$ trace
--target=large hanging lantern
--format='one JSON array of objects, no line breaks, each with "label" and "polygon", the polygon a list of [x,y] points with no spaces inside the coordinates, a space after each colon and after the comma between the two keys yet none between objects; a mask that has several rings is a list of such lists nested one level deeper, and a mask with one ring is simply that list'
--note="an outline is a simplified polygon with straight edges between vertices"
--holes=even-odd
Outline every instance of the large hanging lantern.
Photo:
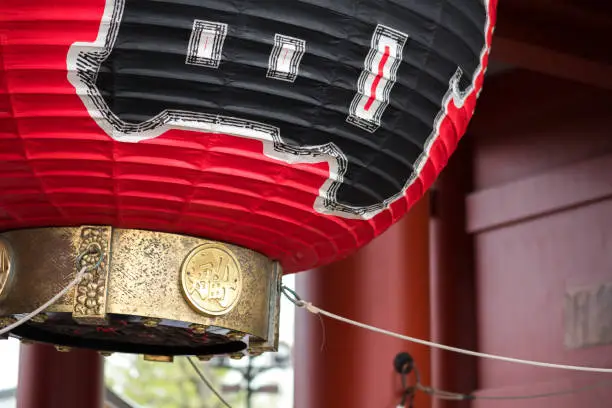
[{"label": "large hanging lantern", "polygon": [[398,220],[435,180],[466,129],[484,80],[495,18],[496,0],[450,0],[446,1],[262,0],[3,0],[0,4],[0,232],[0,315],[6,324],[54,295],[85,266],[87,271],[79,284],[46,312],[11,333],[18,337],[60,345],[142,353],[157,356],[258,352],[277,349],[279,276],[326,264],[357,250]]}]

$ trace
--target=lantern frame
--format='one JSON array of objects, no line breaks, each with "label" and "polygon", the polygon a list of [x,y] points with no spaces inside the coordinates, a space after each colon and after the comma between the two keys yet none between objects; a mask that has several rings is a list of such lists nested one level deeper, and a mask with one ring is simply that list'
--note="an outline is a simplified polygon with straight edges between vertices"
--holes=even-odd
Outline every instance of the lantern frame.
[{"label": "lantern frame", "polygon": [[12,330],[11,334],[23,340],[52,343],[59,347],[83,347],[96,349],[104,353],[121,352],[135,353],[164,358],[176,355],[195,355],[205,357],[229,353],[235,357],[277,350],[282,271],[279,264],[254,251],[233,245],[182,235],[143,230],[121,229],[108,226],[83,226],[16,230],[0,234],[3,248],[11,248],[7,258],[12,279],[6,281],[0,294],[5,299],[0,304],[0,316],[4,316],[5,326],[35,309],[52,297],[84,270],[81,280],[64,296],[30,321]]}]

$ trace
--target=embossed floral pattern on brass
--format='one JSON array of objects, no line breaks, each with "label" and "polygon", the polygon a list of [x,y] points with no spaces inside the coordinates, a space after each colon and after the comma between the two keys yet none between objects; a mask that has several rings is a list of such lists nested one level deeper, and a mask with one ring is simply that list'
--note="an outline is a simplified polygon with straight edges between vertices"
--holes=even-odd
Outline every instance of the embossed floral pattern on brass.
[{"label": "embossed floral pattern on brass", "polygon": [[236,304],[242,291],[242,273],[239,262],[229,249],[219,244],[205,244],[194,249],[188,256],[183,264],[181,271],[181,284],[184,295],[188,303],[195,309],[201,312],[212,315],[222,315],[228,313]]},{"label": "embossed floral pattern on brass", "polygon": [[9,279],[12,273],[12,258],[8,246],[4,241],[0,239],[0,299],[8,288]]},{"label": "embossed floral pattern on brass", "polygon": [[100,227],[83,227],[81,234],[81,241],[79,247],[79,253],[84,254],[80,259],[79,269],[85,266],[90,268],[83,276],[76,288],[76,295],[73,315],[75,319],[81,323],[90,324],[104,324],[106,320],[106,288],[108,276],[108,269],[107,260],[99,258],[106,255],[108,251],[108,238],[107,236],[110,232],[110,228]]}]

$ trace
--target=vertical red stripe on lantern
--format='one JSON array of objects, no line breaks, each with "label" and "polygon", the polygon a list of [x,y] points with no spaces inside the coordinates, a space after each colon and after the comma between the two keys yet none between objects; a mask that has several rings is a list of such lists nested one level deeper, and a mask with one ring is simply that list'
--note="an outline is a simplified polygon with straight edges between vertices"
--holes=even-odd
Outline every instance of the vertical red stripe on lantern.
[{"label": "vertical red stripe on lantern", "polygon": [[376,99],[376,91],[382,77],[384,73],[384,68],[387,62],[390,55],[390,47],[385,45],[385,51],[379,63],[378,69],[378,73],[372,84],[371,89],[371,94],[367,102],[364,107],[367,112],[371,107],[373,103]]}]

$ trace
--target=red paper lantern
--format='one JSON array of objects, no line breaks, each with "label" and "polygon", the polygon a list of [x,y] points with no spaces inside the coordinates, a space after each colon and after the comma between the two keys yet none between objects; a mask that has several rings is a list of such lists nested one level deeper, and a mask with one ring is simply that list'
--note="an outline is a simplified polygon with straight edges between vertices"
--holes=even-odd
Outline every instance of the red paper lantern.
[{"label": "red paper lantern", "polygon": [[[339,259],[360,248],[401,218],[432,184],[466,130],[483,83],[490,50],[497,0],[408,1],[298,0],[233,1],[205,0],[5,0],[0,2],[0,228],[17,252],[15,267],[30,262],[29,250],[47,245],[66,245],[64,253],[95,248],[112,255],[114,264],[111,278],[101,272],[87,275],[85,287],[77,288],[73,313],[86,313],[91,322],[106,306],[120,310],[125,303],[95,300],[95,293],[104,293],[106,280],[121,275],[129,252],[145,265],[160,251],[184,255],[183,280],[189,279],[191,265],[211,278],[198,286],[201,298],[218,299],[220,311],[209,308],[201,326],[219,322],[213,317],[234,307],[222,294],[243,284],[231,274],[218,272],[244,261],[232,258],[229,264],[223,248],[211,247],[206,254],[181,252],[187,245],[179,238],[170,238],[171,244],[145,246],[128,232],[113,233],[103,229],[66,230],[61,227],[105,226],[123,231],[143,230],[222,242],[248,249],[280,263],[285,273],[310,269]],[[44,232],[26,240],[16,232],[32,228],[57,228],[53,237]],[[246,320],[239,321],[244,332],[263,336],[263,324],[255,331]],[[104,263],[92,265],[91,254],[77,259],[100,271],[109,266]],[[139,316],[152,316],[164,305],[138,312]],[[193,322],[195,317],[181,312],[172,319]],[[12,305],[19,304],[19,294],[21,282],[14,287]],[[52,337],[57,344],[68,344],[63,337]],[[0,314],[17,312],[0,308]],[[219,325],[232,328],[232,321]]]},{"label": "red paper lantern", "polygon": [[339,259],[371,240],[400,218],[434,181],[465,130],[482,86],[495,18],[496,0],[455,1],[431,4],[427,2],[319,1],[317,5],[293,1],[244,2],[244,7],[219,1],[55,0],[4,0],[0,8],[0,231],[28,227],[100,224],[174,232],[220,240],[251,248],[281,261],[286,272],[304,270]]}]

